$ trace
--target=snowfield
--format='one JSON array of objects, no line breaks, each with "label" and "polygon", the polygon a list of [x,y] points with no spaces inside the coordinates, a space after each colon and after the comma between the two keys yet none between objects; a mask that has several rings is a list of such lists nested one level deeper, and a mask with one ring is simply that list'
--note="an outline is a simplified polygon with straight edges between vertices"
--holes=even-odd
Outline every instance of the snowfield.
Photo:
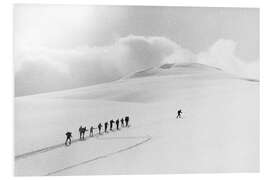
[{"label": "snowfield", "polygon": [[[166,64],[162,66],[139,71],[117,81],[82,88],[15,98],[15,175],[19,176],[36,175],[85,175],[108,174],[137,174],[168,173],[251,172],[259,172],[259,81],[242,79],[225,73],[219,69],[199,64]],[[78,129],[80,125],[89,127],[113,119],[121,118],[128,115],[130,118],[131,127],[89,138],[83,141],[78,141]],[[70,147],[64,147],[65,131],[71,131],[73,135],[73,141]],[[183,119],[176,119],[176,111],[181,108],[183,112]]]}]

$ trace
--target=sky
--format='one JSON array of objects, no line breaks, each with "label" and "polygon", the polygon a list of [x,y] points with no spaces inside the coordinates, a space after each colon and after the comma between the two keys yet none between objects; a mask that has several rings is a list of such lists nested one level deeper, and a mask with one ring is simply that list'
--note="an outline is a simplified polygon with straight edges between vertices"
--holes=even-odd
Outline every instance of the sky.
[{"label": "sky", "polygon": [[259,79],[259,9],[247,8],[217,8],[171,7],[123,6],[83,6],[61,5],[14,5],[14,54],[15,76],[15,96],[20,96],[85,86],[117,80],[129,73],[148,67],[157,66],[163,63],[173,63],[196,62],[218,67],[227,72],[244,77]]}]

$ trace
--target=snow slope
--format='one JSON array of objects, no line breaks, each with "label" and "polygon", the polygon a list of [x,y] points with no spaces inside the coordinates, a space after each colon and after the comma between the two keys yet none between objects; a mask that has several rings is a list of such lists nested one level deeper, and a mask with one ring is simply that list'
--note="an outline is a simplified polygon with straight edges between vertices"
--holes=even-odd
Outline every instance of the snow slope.
[{"label": "snow slope", "polygon": [[[15,98],[15,175],[72,175],[105,174],[185,173],[212,172],[257,172],[259,168],[259,82],[241,79],[225,73],[219,69],[199,64],[166,64],[162,66],[136,72],[120,80],[108,83],[76,89]],[[68,130],[73,132],[74,139],[78,139],[78,129],[80,125],[90,126],[113,119],[121,118],[127,115],[131,117],[131,127],[92,138],[82,141],[75,141],[71,146],[67,147],[62,146],[65,139],[64,133]],[[184,113],[184,119],[176,119],[176,112],[180,107]]]}]

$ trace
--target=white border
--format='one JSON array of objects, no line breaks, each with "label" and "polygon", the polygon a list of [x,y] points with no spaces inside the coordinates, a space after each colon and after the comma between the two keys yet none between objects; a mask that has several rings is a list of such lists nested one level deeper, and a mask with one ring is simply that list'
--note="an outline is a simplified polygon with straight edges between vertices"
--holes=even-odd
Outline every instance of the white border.
[{"label": "white border", "polygon": [[[267,0],[203,0],[183,0],[179,1],[175,0],[164,0],[160,1],[156,0],[73,0],[1,0],[0,3],[0,116],[1,114],[0,125],[1,129],[0,134],[1,139],[0,144],[0,179],[16,179],[13,175],[13,128],[13,94],[14,90],[13,83],[13,72],[12,39],[13,33],[12,25],[13,25],[12,13],[14,3],[63,4],[87,4],[110,5],[137,5],[172,6],[196,6],[203,7],[207,6],[214,7],[255,7],[260,8],[260,45],[261,83],[260,95],[261,95],[260,109],[261,139],[261,173],[242,173],[220,174],[190,174],[168,175],[150,175],[116,176],[105,176],[55,177],[42,177],[42,179],[79,179],[108,179],[112,180],[117,179],[152,179],[158,180],[166,178],[175,179],[183,178],[190,179],[205,178],[209,180],[238,179],[243,179],[247,180],[252,179],[270,179],[269,167],[270,167],[269,159],[270,149],[270,123],[269,110],[270,106],[269,101],[270,86],[267,80],[270,76],[270,59],[269,55],[270,49],[269,43],[270,39],[269,35],[270,31],[269,24],[270,20],[270,9]],[[40,179],[40,177],[34,177],[30,179]],[[22,179],[29,179],[29,177],[23,177]]]}]

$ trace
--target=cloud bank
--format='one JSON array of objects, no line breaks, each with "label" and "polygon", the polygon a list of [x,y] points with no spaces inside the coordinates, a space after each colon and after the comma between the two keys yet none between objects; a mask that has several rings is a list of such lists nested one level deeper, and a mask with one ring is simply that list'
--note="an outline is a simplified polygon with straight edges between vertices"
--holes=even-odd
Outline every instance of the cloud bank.
[{"label": "cloud bank", "polygon": [[52,49],[44,47],[25,47],[15,49],[15,95],[19,96],[59,90],[63,89],[80,87],[100,83],[107,82],[118,79],[131,72],[150,67],[157,66],[164,63],[180,63],[197,62],[220,68],[227,72],[244,77],[259,79],[259,60],[248,63],[238,58],[235,54],[237,43],[231,40],[227,40],[221,39],[217,41],[206,51],[195,54],[191,51],[182,47],[172,40],[162,37],[148,37],[131,35],[129,36],[120,38],[110,45],[95,47],[84,46],[72,49]]},{"label": "cloud bank", "polygon": [[259,79],[259,60],[257,60],[250,62],[245,62],[235,55],[235,51],[237,47],[237,43],[231,40],[220,39],[214,43],[206,52],[202,52],[197,55],[197,60],[199,63],[206,64],[212,66],[218,67],[222,69],[226,72],[237,75],[242,77],[249,78]]}]

